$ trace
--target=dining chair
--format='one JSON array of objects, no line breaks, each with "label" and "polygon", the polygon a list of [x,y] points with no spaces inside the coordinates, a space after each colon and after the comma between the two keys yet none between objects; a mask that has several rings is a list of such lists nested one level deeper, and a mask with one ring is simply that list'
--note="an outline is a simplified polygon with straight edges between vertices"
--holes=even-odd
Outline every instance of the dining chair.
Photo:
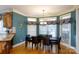
[{"label": "dining chair", "polygon": [[25,40],[25,47],[27,47],[28,42],[30,45],[31,39],[30,35],[26,35]]},{"label": "dining chair", "polygon": [[51,36],[53,35],[48,35],[49,38],[53,37]]},{"label": "dining chair", "polygon": [[52,48],[53,45],[57,45],[58,50],[58,54],[60,49],[61,49],[60,45],[61,37],[57,37],[56,40],[52,40],[54,39],[50,40],[51,46],[51,50]]},{"label": "dining chair", "polygon": [[33,50],[33,46],[34,44],[37,49],[38,49],[38,45],[40,42],[37,38],[37,36],[32,36],[32,48]]},{"label": "dining chair", "polygon": [[51,44],[49,40],[49,37],[43,37],[43,50],[47,50],[46,49],[45,47],[49,48],[50,45],[51,47]]},{"label": "dining chair", "polygon": [[40,46],[41,48],[43,38],[41,37],[43,36],[39,35],[37,37],[38,42],[39,40]]}]

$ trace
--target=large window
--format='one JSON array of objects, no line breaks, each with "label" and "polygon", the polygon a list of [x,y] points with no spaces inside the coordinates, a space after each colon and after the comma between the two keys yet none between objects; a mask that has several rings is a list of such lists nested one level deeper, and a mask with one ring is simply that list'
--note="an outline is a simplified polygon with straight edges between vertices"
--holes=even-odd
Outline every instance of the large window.
[{"label": "large window", "polygon": [[2,33],[6,31],[6,28],[3,27],[3,20],[0,20],[0,33]]},{"label": "large window", "polygon": [[[52,35],[52,37],[56,37],[56,35],[57,29],[56,24],[51,23],[52,22],[57,20],[56,17],[51,17],[53,18],[49,17],[51,18],[41,18],[39,19],[40,23],[39,28],[39,34]],[[46,23],[48,22],[51,24]]]},{"label": "large window", "polygon": [[39,32],[40,30],[39,34],[45,34],[52,35],[52,37],[56,37],[57,28],[56,25],[40,25],[39,28]]},{"label": "large window", "polygon": [[48,34],[47,31],[47,25],[40,25],[39,28],[39,34],[45,34],[43,35]]},{"label": "large window", "polygon": [[0,20],[0,32],[4,31],[3,30],[3,20]]},{"label": "large window", "polygon": [[36,22],[37,21],[36,18],[28,18],[28,22]]},{"label": "large window", "polygon": [[57,29],[56,24],[54,25],[48,25],[48,34],[51,35],[53,36],[51,37],[56,37],[57,35],[56,36],[57,32]]},{"label": "large window", "polygon": [[55,17],[51,17],[49,18],[40,18],[39,22],[40,20],[40,22],[47,21],[56,21],[58,19]]},{"label": "large window", "polygon": [[61,31],[61,35],[63,40],[61,40],[65,43],[70,44],[71,36],[71,24],[69,23],[67,24],[62,24],[62,26],[60,27],[62,27]]},{"label": "large window", "polygon": [[71,18],[71,13],[66,14],[61,16],[60,17],[61,20]]},{"label": "large window", "polygon": [[[70,44],[71,38],[71,23],[68,21],[67,23],[67,19],[68,20],[70,20],[71,16],[71,13],[70,13],[60,16],[60,24],[61,22],[60,27],[60,35],[62,38],[62,42],[63,42],[70,45],[71,43]],[[63,22],[62,23],[62,21],[63,21]],[[65,23],[65,21],[66,21],[66,22]]]},{"label": "large window", "polygon": [[30,34],[32,36],[36,36],[37,35],[36,31],[37,33],[36,25],[37,24],[35,24],[37,20],[35,19],[37,18],[28,18],[28,23],[27,30],[27,34]]},{"label": "large window", "polygon": [[26,32],[32,36],[36,36],[36,25],[28,25],[27,28],[28,31]]}]

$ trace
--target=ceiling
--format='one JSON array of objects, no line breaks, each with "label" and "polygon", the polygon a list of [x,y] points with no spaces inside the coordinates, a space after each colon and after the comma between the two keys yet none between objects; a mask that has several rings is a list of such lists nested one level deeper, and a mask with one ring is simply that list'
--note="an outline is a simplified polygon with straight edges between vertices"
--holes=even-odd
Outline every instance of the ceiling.
[{"label": "ceiling", "polygon": [[75,6],[73,5],[2,5],[1,4],[0,9],[11,8],[12,8],[22,13],[27,16],[34,17],[42,17],[43,15],[43,10],[46,10],[44,12],[44,16],[56,16],[67,12],[73,9],[74,9]]}]

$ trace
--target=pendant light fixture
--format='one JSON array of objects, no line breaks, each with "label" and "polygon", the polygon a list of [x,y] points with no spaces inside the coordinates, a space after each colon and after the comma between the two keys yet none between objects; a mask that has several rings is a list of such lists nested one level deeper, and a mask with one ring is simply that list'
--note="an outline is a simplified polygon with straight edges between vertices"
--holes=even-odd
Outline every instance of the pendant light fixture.
[{"label": "pendant light fixture", "polygon": [[45,21],[45,10],[43,8],[42,12],[43,10],[43,18],[42,16],[43,22],[42,20],[40,24],[45,25],[48,23],[46,22]]}]

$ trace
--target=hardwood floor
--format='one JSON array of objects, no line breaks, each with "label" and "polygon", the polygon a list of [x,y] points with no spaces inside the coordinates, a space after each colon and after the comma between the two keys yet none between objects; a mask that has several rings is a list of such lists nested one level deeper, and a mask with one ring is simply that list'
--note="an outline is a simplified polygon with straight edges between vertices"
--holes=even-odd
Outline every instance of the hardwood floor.
[{"label": "hardwood floor", "polygon": [[[15,48],[11,49],[10,54],[56,54],[58,53],[54,53],[53,51],[43,51],[42,49],[38,49],[38,50],[34,48],[35,49],[30,48],[26,48],[24,44],[21,45]],[[62,45],[61,46],[60,53],[58,54],[76,54],[76,52],[72,49],[66,47]]]}]

